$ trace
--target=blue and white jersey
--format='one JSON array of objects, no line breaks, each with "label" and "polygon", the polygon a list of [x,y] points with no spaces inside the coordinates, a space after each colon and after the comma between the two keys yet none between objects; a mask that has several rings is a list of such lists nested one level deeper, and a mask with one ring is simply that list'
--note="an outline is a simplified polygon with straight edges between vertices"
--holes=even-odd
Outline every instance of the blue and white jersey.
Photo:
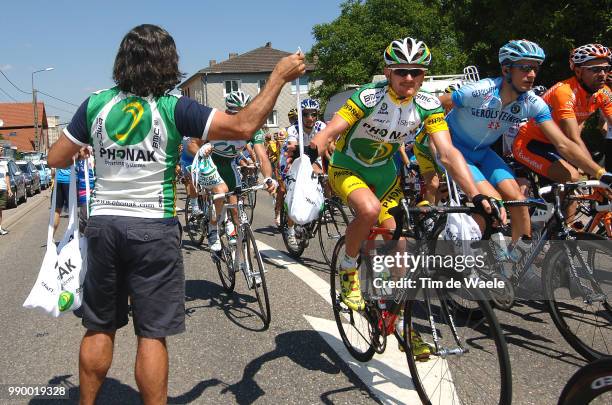
[{"label": "blue and white jersey", "polygon": [[[310,141],[315,135],[326,127],[325,123],[321,121],[316,121],[313,127],[309,133],[304,127],[304,133],[303,133],[305,145],[306,147],[310,142]],[[299,143],[299,136],[298,125],[297,123],[287,128],[287,137],[286,142],[294,142]]]},{"label": "blue and white jersey", "polygon": [[500,95],[503,79],[499,77],[494,79],[487,78],[476,82],[466,84],[452,94],[452,100],[455,106],[446,118],[449,127],[452,135],[453,142],[466,149],[473,150],[483,149],[490,146],[504,134],[514,135],[521,123],[533,118],[538,124],[551,119],[550,110],[544,100],[530,91],[520,95],[515,101],[503,107]]}]

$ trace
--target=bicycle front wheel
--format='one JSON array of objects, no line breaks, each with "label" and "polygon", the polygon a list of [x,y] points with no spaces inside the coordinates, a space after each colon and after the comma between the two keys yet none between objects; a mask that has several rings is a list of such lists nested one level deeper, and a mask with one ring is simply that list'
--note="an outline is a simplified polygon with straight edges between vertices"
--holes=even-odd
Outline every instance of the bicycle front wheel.
[{"label": "bicycle front wheel", "polygon": [[470,290],[463,294],[471,294],[474,300],[474,311],[466,311],[466,306],[459,311],[455,305],[450,305],[443,291],[430,289],[419,293],[405,302],[403,334],[411,338],[405,339],[406,357],[414,385],[422,402],[426,404],[437,403],[486,404],[510,404],[512,396],[512,381],[510,361],[505,340],[496,317],[493,311],[481,292]]},{"label": "bicycle front wheel", "polygon": [[[612,278],[612,249],[609,241],[592,234],[578,233],[575,241],[566,241],[574,244],[575,250],[569,247],[569,253],[561,246],[557,246],[550,252],[545,261],[547,265],[543,270],[542,279],[545,302],[554,323],[566,341],[580,354],[590,361],[601,358],[612,356],[612,309],[609,298],[611,292],[609,282]],[[579,275],[578,279],[570,273],[570,264],[574,266]],[[586,264],[587,269],[583,268],[582,263]],[[580,253],[582,260],[576,256]],[[592,276],[586,275],[592,271]]]},{"label": "bicycle front wheel", "polygon": [[[224,232],[219,235],[222,249],[217,253],[213,253],[213,259],[215,262],[220,279],[223,287],[227,292],[233,292],[235,285],[236,263],[235,265],[236,249],[235,245],[230,244],[226,234]],[[225,229],[224,225],[221,229]]]},{"label": "bicycle front wheel", "polygon": [[343,235],[336,245],[333,255],[330,276],[330,290],[332,305],[334,316],[340,335],[345,346],[351,355],[358,361],[365,362],[371,359],[375,353],[375,349],[372,338],[375,334],[371,324],[368,319],[365,312],[359,311],[353,311],[343,303],[339,292],[341,287],[339,275],[340,263],[344,255],[345,249],[345,238]]},{"label": "bicycle front wheel", "polygon": [[256,204],[257,200],[257,192],[255,191],[251,191],[246,194],[246,195],[244,199],[243,206],[248,219],[249,224],[252,224]]},{"label": "bicycle front wheel", "polygon": [[185,230],[194,246],[201,246],[205,236],[205,226],[203,208],[203,201],[200,195],[197,199],[200,211],[197,215],[192,212],[194,208],[191,203],[191,198],[187,195],[185,203],[184,215],[185,217]]},{"label": "bicycle front wheel", "polygon": [[248,283],[255,291],[260,311],[260,315],[265,327],[269,326],[271,319],[270,305],[266,280],[264,264],[257,246],[255,238],[249,225],[243,228],[244,233],[243,237],[245,246],[244,250],[245,256],[244,261],[247,267],[245,274],[249,277]]},{"label": "bicycle front wheel", "polygon": [[319,242],[323,256],[328,266],[331,266],[332,262],[333,251],[339,239],[344,236],[349,223],[348,218],[341,204],[331,199],[327,199],[323,211],[319,217],[319,222],[317,229],[319,236]]}]

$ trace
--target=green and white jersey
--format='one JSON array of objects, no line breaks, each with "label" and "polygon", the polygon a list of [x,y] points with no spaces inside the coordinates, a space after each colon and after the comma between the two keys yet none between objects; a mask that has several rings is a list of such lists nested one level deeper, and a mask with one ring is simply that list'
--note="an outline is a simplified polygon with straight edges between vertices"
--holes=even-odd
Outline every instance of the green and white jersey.
[{"label": "green and white jersey", "polygon": [[448,129],[444,116],[444,111],[437,97],[421,90],[413,97],[406,99],[399,99],[387,82],[383,81],[362,86],[347,101],[337,113],[351,126],[339,137],[331,162],[342,167],[349,165],[358,167],[382,167],[392,158],[400,144],[412,142],[423,125],[429,134]]},{"label": "green and white jersey", "polygon": [[94,151],[96,180],[90,201],[91,215],[112,215],[151,218],[166,218],[176,216],[175,169],[179,157],[178,150],[182,137],[186,136],[206,139],[215,110],[201,105],[189,98],[167,95],[160,97],[140,97],[122,92],[117,88],[95,92],[81,105],[64,133],[70,140],[79,145],[91,144]]},{"label": "green and white jersey", "polygon": [[210,141],[213,148],[212,152],[216,157],[231,160],[235,159],[246,146],[248,142],[252,145],[259,144],[264,144],[265,138],[265,132],[260,129],[254,133],[252,137],[249,141],[239,140],[233,140],[229,141],[225,140],[220,140]]}]

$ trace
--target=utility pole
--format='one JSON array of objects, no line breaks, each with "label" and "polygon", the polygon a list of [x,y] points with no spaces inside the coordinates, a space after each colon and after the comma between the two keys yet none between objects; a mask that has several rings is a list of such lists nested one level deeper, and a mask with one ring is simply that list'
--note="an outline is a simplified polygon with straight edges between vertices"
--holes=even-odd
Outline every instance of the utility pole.
[{"label": "utility pole", "polygon": [[35,141],[35,149],[38,153],[40,150],[40,139],[38,121],[38,115],[36,91],[34,87],[34,74],[40,72],[54,70],[53,66],[48,68],[42,69],[32,72],[32,91],[33,101],[34,119]]}]

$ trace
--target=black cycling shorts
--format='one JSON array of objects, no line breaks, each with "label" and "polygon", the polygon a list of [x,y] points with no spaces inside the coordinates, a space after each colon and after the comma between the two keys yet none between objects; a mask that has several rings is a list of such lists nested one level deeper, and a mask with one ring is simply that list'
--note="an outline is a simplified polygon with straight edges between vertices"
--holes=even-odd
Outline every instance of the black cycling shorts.
[{"label": "black cycling shorts", "polygon": [[128,296],[130,297],[135,333],[140,337],[159,338],[180,333],[185,330],[185,285],[182,253],[180,248],[181,236],[181,229],[177,218],[160,219],[114,216],[91,216],[89,220],[85,232],[88,242],[87,271],[84,284],[83,325],[89,330],[105,332],[114,332],[128,323]]}]

